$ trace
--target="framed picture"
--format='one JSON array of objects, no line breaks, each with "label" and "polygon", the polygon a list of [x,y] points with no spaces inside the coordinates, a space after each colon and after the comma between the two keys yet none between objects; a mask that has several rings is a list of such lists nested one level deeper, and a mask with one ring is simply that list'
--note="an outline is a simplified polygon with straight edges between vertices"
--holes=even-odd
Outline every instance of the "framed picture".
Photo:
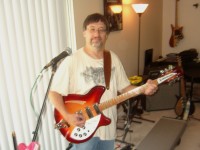
[{"label": "framed picture", "polygon": [[107,19],[110,25],[110,31],[118,31],[123,29],[123,22],[122,15],[122,11],[119,13],[115,13],[111,10],[110,6],[115,5],[121,5],[122,7],[122,0],[104,0],[104,15]]},{"label": "framed picture", "polygon": [[107,3],[114,3],[118,2],[118,0],[106,0]]}]

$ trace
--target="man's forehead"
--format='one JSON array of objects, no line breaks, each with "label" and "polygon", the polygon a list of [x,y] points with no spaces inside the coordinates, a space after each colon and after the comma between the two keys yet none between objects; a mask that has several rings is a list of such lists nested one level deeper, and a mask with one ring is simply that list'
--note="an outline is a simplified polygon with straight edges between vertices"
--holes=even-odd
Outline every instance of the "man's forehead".
[{"label": "man's forehead", "polygon": [[99,22],[92,22],[89,24],[88,25],[88,26],[93,27],[93,26],[96,27],[96,26],[101,27],[105,27],[105,24],[101,21],[97,21]]}]

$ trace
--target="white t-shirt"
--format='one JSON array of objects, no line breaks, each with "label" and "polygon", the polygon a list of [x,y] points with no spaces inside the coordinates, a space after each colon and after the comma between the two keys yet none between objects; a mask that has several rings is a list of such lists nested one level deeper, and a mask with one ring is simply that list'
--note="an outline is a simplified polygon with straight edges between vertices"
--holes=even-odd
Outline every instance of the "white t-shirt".
[{"label": "white t-shirt", "polygon": [[[59,93],[64,96],[71,94],[85,94],[89,92],[92,88],[98,85],[105,86],[104,74],[103,63],[103,59],[94,59],[92,58],[84,52],[83,48],[81,48],[72,55],[65,58],[58,68],[53,79],[51,87],[51,91],[55,91]],[[123,67],[119,59],[116,54],[110,51],[111,55],[111,60],[112,64],[111,73],[110,86],[109,90],[105,90],[100,100],[100,103],[111,99],[117,97],[117,91],[120,91],[126,87],[130,84]],[[116,130],[117,112],[116,105],[104,110],[103,113],[105,116],[111,119],[111,124],[104,126],[99,127],[94,136],[98,136],[103,140],[111,140],[115,139],[116,135]]]}]

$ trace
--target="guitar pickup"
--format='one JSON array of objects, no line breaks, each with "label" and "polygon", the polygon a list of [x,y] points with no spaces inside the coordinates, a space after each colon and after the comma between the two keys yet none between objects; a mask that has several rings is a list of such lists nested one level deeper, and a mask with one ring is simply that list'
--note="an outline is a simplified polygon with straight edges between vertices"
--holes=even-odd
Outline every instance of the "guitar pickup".
[{"label": "guitar pickup", "polygon": [[89,118],[92,118],[93,116],[92,112],[89,107],[86,107],[86,112]]},{"label": "guitar pickup", "polygon": [[101,114],[101,112],[98,106],[98,104],[94,104],[93,106],[97,114]]}]

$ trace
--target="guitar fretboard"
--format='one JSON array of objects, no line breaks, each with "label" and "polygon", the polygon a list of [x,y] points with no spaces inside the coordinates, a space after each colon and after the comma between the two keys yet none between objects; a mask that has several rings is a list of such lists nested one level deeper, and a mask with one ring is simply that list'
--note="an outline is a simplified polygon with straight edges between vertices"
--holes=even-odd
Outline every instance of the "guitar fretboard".
[{"label": "guitar fretboard", "polygon": [[175,8],[176,6],[175,11],[175,27],[178,27],[178,1],[180,0],[176,0],[176,4]]},{"label": "guitar fretboard", "polygon": [[146,86],[146,84],[143,85],[132,90],[130,90],[130,91],[120,95],[115,98],[109,100],[105,102],[100,103],[99,105],[99,109],[102,111],[108,108],[118,104],[132,97],[135,97],[143,93],[144,90]]}]

